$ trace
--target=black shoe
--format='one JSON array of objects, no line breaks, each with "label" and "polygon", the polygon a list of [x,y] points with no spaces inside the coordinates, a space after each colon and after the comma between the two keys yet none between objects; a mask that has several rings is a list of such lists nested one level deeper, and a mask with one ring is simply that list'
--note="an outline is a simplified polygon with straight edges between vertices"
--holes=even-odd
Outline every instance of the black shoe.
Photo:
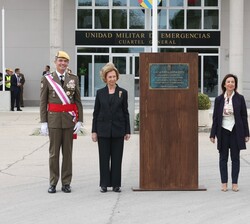
[{"label": "black shoe", "polygon": [[120,187],[115,187],[114,186],[113,191],[118,193],[122,191],[121,190]]},{"label": "black shoe", "polygon": [[14,111],[14,109],[11,109],[11,111]]},{"label": "black shoe", "polygon": [[22,111],[19,107],[17,110],[18,111]]},{"label": "black shoe", "polygon": [[107,191],[107,187],[101,187],[100,192],[102,193],[106,193]]},{"label": "black shoe", "polygon": [[61,189],[63,192],[67,193],[71,193],[71,189],[70,185],[63,185]]},{"label": "black shoe", "polygon": [[48,190],[48,193],[56,193],[56,186],[52,185],[51,185]]}]

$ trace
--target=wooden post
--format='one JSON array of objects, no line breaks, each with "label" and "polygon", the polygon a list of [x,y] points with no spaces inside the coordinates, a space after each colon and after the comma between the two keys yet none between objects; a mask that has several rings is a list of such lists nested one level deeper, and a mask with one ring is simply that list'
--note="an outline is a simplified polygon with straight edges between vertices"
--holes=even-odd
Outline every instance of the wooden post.
[{"label": "wooden post", "polygon": [[139,190],[200,190],[198,184],[198,53],[141,53],[140,56],[140,183]]}]

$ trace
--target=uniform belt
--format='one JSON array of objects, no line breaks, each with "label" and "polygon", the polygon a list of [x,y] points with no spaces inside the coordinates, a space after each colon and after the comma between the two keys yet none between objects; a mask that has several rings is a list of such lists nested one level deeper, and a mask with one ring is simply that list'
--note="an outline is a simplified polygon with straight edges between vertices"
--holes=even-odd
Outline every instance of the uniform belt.
[{"label": "uniform belt", "polygon": [[77,107],[76,104],[63,104],[65,105],[61,104],[48,104],[48,111],[53,112],[66,112],[75,111],[75,112],[77,111]]},{"label": "uniform belt", "polygon": [[[65,105],[61,104],[48,104],[48,111],[53,112],[70,112],[74,111],[75,113],[76,119],[76,123],[78,120],[78,109],[76,105],[77,104],[63,104]],[[77,134],[73,134],[73,139],[76,139],[77,138]]]}]

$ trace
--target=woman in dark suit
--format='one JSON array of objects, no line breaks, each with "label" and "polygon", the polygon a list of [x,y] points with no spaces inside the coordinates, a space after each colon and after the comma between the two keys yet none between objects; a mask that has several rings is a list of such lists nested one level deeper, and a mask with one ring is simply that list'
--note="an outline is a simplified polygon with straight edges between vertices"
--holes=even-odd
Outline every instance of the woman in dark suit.
[{"label": "woman in dark suit", "polygon": [[113,192],[120,192],[121,182],[121,169],[123,152],[124,140],[128,140],[130,137],[130,127],[128,107],[128,94],[126,90],[118,86],[116,83],[119,78],[119,72],[113,63],[107,63],[101,70],[100,72],[102,80],[106,83],[105,87],[97,91],[93,115],[92,130],[92,139],[94,142],[98,141],[99,154],[100,182],[101,192],[103,193],[107,192],[107,187],[113,187]]},{"label": "woman in dark suit", "polygon": [[228,169],[227,165],[229,152],[230,147],[230,155],[232,163],[232,170],[231,174],[232,180],[232,190],[236,192],[238,191],[238,179],[240,167],[240,149],[246,149],[246,144],[249,140],[249,136],[248,117],[246,105],[244,97],[237,92],[238,78],[232,74],[227,74],[222,81],[221,86],[223,93],[215,99],[213,115],[213,122],[210,135],[210,139],[212,143],[215,143],[215,135],[217,138],[217,148],[219,151],[219,165],[222,185],[221,190],[225,192],[229,189],[227,185],[228,181]]}]

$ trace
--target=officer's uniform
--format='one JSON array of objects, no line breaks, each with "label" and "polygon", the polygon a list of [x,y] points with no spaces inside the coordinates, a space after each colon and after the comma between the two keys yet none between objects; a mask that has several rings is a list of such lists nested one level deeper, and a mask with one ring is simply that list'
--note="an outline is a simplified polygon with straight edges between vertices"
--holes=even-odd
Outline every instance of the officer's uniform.
[{"label": "officer's uniform", "polygon": [[[61,172],[61,177],[62,185],[70,185],[72,177],[72,159],[73,137],[73,130],[75,123],[71,114],[66,110],[64,111],[61,100],[60,99],[51,85],[45,75],[41,80],[40,105],[40,111],[41,123],[46,122],[48,123],[49,136],[50,140],[49,153],[50,181],[50,185],[56,186],[59,179],[59,162],[60,148],[62,148],[62,156],[63,156]],[[65,77],[63,88],[70,101],[70,105],[75,105],[78,111],[78,121],[83,123],[83,111],[80,94],[78,77],[74,74],[70,74],[66,72]],[[56,72],[54,72],[51,74],[54,81],[59,84],[62,85]]]}]

